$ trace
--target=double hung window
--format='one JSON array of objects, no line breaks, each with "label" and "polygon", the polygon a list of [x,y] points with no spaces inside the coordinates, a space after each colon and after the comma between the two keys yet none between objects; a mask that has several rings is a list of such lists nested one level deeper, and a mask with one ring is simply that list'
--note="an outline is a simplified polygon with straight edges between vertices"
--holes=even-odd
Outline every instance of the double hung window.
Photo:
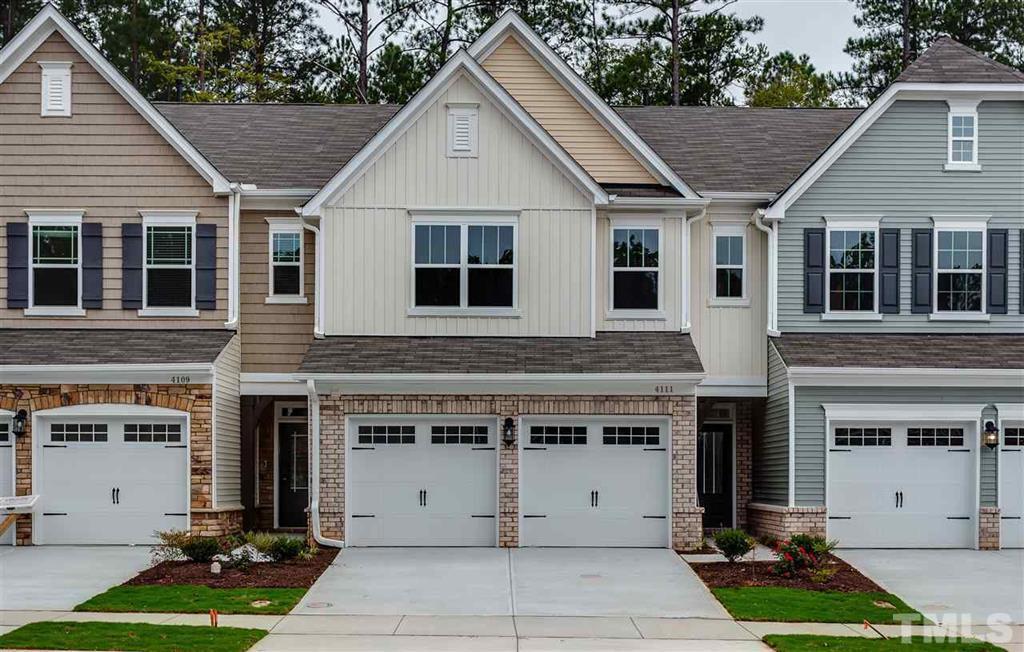
[{"label": "double hung window", "polygon": [[745,303],[746,296],[745,249],[745,225],[719,224],[712,224],[713,246],[713,273],[712,304],[728,304]]},{"label": "double hung window", "polygon": [[81,285],[81,254],[80,219],[72,222],[63,220],[31,217],[30,221],[31,227],[31,298],[33,307],[80,307]]},{"label": "double hung window", "polygon": [[304,302],[304,272],[303,227],[295,220],[268,219],[270,240],[269,244],[270,252],[269,292],[268,303],[281,302],[289,303]]},{"label": "double hung window", "polygon": [[936,233],[937,246],[936,287],[936,311],[941,312],[979,312],[983,311],[985,253],[984,248],[984,230],[948,230],[938,229]]},{"label": "double hung window", "polygon": [[514,223],[418,223],[414,224],[414,308],[483,309],[508,309],[516,307],[516,228]]},{"label": "double hung window", "polygon": [[877,248],[877,229],[829,229],[829,295],[829,312],[876,312]]},{"label": "double hung window", "polygon": [[637,226],[612,226],[612,310],[617,311],[623,310],[630,311],[654,311],[660,309],[660,251],[661,231],[659,227]]},{"label": "double hung window", "polygon": [[161,224],[157,225],[145,224],[145,306],[153,308],[193,308],[194,302],[194,224]]}]

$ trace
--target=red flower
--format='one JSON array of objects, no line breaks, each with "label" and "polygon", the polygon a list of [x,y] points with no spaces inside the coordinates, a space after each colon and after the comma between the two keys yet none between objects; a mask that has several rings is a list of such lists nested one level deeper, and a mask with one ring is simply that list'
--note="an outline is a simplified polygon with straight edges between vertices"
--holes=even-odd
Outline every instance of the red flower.
[{"label": "red flower", "polygon": [[791,562],[793,561],[793,558],[790,553],[787,552],[783,554],[787,560]]}]

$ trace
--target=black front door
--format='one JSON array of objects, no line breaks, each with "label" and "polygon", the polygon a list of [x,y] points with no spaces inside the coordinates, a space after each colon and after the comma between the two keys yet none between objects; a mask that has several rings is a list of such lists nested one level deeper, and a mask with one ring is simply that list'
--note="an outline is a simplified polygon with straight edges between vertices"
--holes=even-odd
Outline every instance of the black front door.
[{"label": "black front door", "polygon": [[704,507],[703,522],[704,528],[728,528],[733,526],[732,429],[731,424],[706,424],[701,426],[698,436],[697,455],[697,475],[699,504]]},{"label": "black front door", "polygon": [[307,423],[290,423],[284,422],[278,424],[278,526],[284,528],[306,528],[307,520],[305,511],[308,505],[309,489],[308,469],[309,465]]}]

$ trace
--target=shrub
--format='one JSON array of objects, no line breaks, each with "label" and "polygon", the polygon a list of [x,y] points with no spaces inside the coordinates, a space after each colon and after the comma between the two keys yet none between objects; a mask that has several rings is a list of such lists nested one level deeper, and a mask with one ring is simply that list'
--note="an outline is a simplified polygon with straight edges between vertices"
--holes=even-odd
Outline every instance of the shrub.
[{"label": "shrub", "polygon": [[258,553],[272,557],[275,557],[274,553],[275,547],[279,537],[269,533],[263,532],[247,532],[241,538],[240,545],[250,544]]},{"label": "shrub", "polygon": [[310,546],[306,547],[299,553],[298,558],[304,561],[308,561],[312,560],[316,557],[320,550],[314,542]]},{"label": "shrub", "polygon": [[831,553],[836,547],[838,542],[834,540],[828,541],[823,537],[807,534],[794,534],[790,539],[791,542],[808,551],[813,552],[816,557],[821,558]]},{"label": "shrub", "polygon": [[216,538],[199,536],[190,536],[187,541],[180,546],[181,553],[192,562],[209,563],[213,557],[221,552],[221,543]]},{"label": "shrub", "polygon": [[160,543],[153,547],[151,551],[151,563],[155,565],[164,561],[175,561],[183,558],[182,547],[191,539],[191,534],[185,530],[156,531],[155,534]]},{"label": "shrub", "polygon": [[729,562],[734,562],[748,553],[752,550],[755,544],[755,540],[744,532],[737,529],[726,529],[717,532],[714,536],[714,541],[716,546]]},{"label": "shrub", "polygon": [[305,550],[305,544],[303,540],[295,537],[285,536],[280,537],[276,537],[268,554],[277,561],[292,560]]},{"label": "shrub", "polygon": [[811,550],[804,546],[799,544],[792,540],[784,540],[777,543],[775,550],[777,559],[773,566],[773,572],[779,576],[790,577],[805,569],[815,569],[821,566],[822,559]]}]

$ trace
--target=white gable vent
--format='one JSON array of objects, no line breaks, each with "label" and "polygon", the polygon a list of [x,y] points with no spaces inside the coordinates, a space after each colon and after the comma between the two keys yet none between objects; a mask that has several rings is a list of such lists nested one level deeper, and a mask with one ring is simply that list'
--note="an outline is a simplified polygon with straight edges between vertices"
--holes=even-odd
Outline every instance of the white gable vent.
[{"label": "white gable vent", "polygon": [[478,141],[478,104],[448,104],[448,149],[447,153],[449,157],[477,157]]},{"label": "white gable vent", "polygon": [[42,69],[41,80],[41,117],[71,117],[71,62],[38,62]]}]

